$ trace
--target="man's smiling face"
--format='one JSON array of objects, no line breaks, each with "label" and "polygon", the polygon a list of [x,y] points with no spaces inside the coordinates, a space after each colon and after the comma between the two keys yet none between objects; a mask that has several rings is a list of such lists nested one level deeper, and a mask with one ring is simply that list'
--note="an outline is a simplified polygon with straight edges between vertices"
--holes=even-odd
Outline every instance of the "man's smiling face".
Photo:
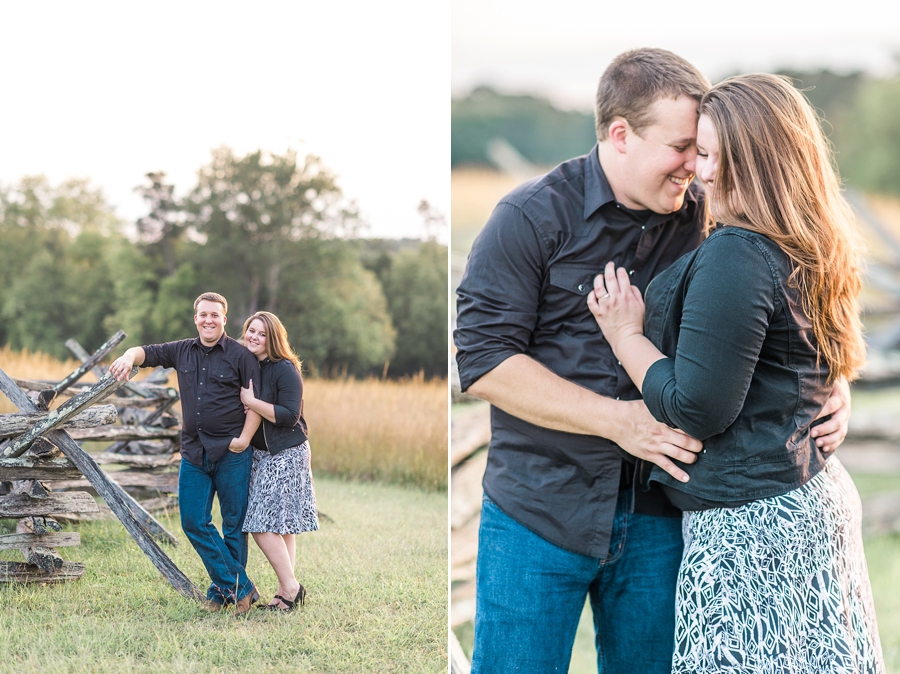
[{"label": "man's smiling face", "polygon": [[203,300],[198,303],[194,321],[197,328],[202,343],[207,346],[211,346],[217,343],[224,333],[224,329],[226,322],[226,318],[223,305],[213,301]]},{"label": "man's smiling face", "polygon": [[663,98],[654,102],[651,107],[654,123],[642,129],[640,135],[629,129],[626,142],[625,172],[620,200],[627,208],[646,209],[662,214],[674,212],[682,206],[685,193],[694,175],[696,155],[697,112],[698,102],[686,95],[676,98]]}]

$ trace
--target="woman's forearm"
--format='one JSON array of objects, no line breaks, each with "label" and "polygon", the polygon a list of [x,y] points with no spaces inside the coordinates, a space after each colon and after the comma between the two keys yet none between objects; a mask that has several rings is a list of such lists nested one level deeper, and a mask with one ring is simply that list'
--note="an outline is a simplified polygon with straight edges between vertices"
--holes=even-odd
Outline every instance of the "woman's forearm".
[{"label": "woman's forearm", "polygon": [[621,340],[614,348],[614,353],[625,369],[632,381],[639,390],[643,393],[643,381],[651,365],[665,357],[643,334],[633,334]]},{"label": "woman's forearm", "polygon": [[273,423],[277,422],[276,421],[274,405],[258,399],[252,400],[248,406],[250,410],[267,420]]}]

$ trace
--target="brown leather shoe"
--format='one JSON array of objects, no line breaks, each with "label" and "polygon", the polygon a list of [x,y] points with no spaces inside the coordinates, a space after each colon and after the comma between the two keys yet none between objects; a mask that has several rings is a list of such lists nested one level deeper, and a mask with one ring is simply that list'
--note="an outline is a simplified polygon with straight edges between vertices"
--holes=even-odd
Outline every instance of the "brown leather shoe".
[{"label": "brown leather shoe", "polygon": [[249,612],[253,604],[259,600],[260,596],[255,587],[246,596],[235,603],[235,610],[234,615],[237,617],[245,614]]},{"label": "brown leather shoe", "polygon": [[223,608],[223,604],[209,599],[205,599],[201,604],[201,610],[212,613],[216,613],[220,612]]}]

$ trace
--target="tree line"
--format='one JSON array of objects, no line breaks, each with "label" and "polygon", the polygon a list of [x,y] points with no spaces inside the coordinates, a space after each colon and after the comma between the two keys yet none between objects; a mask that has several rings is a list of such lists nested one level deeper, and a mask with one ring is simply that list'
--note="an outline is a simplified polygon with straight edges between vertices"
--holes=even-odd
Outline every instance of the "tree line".
[{"label": "tree line", "polygon": [[[789,76],[820,113],[826,134],[834,145],[841,176],[847,185],[859,190],[900,196],[900,86],[900,73],[887,77],[872,77],[861,72],[837,73],[825,69],[813,71],[782,70],[781,74]],[[538,96],[501,94],[487,87],[479,87],[466,96],[453,100],[451,111],[451,161],[454,166],[491,163],[487,151],[488,142],[497,137],[505,138],[527,160],[540,166],[552,166],[571,157],[587,153],[596,141],[592,113],[558,110],[546,99]]]},{"label": "tree line", "polygon": [[[287,327],[294,348],[312,374],[446,376],[447,367],[447,248],[434,240],[385,240],[360,238],[361,226],[355,206],[344,198],[332,172],[315,156],[298,157],[295,151],[279,154],[256,151],[238,157],[226,146],[213,151],[211,161],[199,170],[197,183],[185,197],[178,197],[162,172],[149,173],[139,189],[148,209],[130,230],[87,180],[73,179],[54,186],[43,176],[24,177],[16,184],[0,186],[0,344],[68,358],[63,342],[73,336],[90,350],[119,328],[128,332],[128,344],[154,343],[193,336],[192,302],[199,293],[210,290],[223,294],[229,301],[227,334],[238,336],[243,319],[257,309],[277,313]],[[425,226],[433,233],[444,220],[424,202],[419,209]]]}]

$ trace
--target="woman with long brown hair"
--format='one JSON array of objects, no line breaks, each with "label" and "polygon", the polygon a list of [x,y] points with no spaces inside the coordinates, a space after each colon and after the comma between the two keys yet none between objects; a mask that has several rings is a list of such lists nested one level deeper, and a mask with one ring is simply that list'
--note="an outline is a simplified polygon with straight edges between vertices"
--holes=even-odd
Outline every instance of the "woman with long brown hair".
[{"label": "woman with long brown hair", "polygon": [[680,259],[646,288],[646,307],[625,271],[608,264],[588,302],[607,340],[656,418],[705,442],[696,464],[680,466],[690,477],[682,483],[655,467],[638,466],[641,489],[661,489],[684,513],[685,549],[678,580],[674,672],[884,672],[861,536],[860,497],[838,458],[818,449],[810,432],[835,379],[854,379],[863,362],[864,348],[859,317],[860,268],[851,212],[841,194],[830,150],[811,106],[787,80],[773,75],[756,74],[733,77],[713,87],[700,102],[696,174],[706,187],[708,213],[718,226],[697,250]]},{"label": "woman with long brown hair", "polygon": [[261,380],[257,387],[259,398],[254,393],[253,386],[242,388],[241,399],[245,406],[262,416],[262,421],[252,441],[253,459],[248,510],[242,530],[250,533],[271,564],[278,579],[278,587],[270,603],[261,608],[292,611],[305,602],[306,588],[295,578],[295,534],[318,529],[318,518],[311,469],[307,426],[303,416],[301,364],[290,345],[287,332],[278,317],[269,312],[259,311],[250,316],[243,325],[242,339],[244,346],[260,360]]}]

